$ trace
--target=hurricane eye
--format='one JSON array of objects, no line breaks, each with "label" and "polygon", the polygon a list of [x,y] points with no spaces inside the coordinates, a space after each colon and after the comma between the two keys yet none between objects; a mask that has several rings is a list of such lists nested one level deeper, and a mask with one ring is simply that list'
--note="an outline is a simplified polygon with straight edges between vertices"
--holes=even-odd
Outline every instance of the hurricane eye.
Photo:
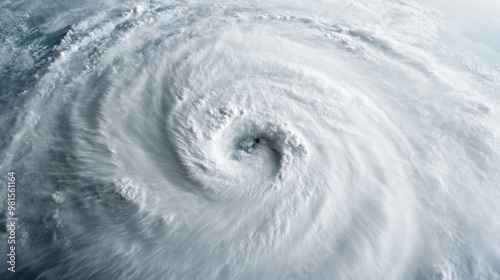
[{"label": "hurricane eye", "polygon": [[261,142],[260,138],[246,138],[242,140],[241,140],[238,145],[238,148],[248,153],[250,153],[255,150],[260,142]]}]

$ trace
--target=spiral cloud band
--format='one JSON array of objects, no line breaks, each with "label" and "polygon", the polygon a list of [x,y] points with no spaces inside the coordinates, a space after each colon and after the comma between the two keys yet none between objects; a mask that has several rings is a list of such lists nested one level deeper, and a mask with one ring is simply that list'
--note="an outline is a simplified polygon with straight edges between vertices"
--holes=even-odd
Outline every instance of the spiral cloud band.
[{"label": "spiral cloud band", "polygon": [[[1,269],[11,279],[500,279],[500,40],[500,5],[493,1],[445,3],[414,1],[225,1],[12,1],[0,2],[0,136],[0,174],[16,171],[17,249],[16,273]],[[2,240],[7,240],[8,230],[1,230]],[[1,243],[2,252],[8,251],[7,241]],[[7,209],[2,207],[2,220],[7,218]],[[7,188],[0,189],[3,198],[7,196]]]}]

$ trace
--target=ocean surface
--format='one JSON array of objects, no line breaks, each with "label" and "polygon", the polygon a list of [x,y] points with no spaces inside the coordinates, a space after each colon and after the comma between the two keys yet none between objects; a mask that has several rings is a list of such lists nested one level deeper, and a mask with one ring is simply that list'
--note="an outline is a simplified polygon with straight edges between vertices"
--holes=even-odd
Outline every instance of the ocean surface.
[{"label": "ocean surface", "polygon": [[[0,278],[36,280],[82,279],[103,280],[223,279],[408,280],[500,279],[500,2],[496,0],[468,1],[386,0],[298,1],[112,1],[1,0],[0,5],[0,217]],[[7,271],[8,235],[7,172],[16,172],[16,272]]]}]

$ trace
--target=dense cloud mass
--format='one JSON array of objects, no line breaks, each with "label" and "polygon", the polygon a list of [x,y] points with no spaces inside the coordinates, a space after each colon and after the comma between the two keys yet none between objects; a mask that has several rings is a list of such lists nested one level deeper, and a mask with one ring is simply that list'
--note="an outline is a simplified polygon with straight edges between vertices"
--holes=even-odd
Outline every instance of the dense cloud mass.
[{"label": "dense cloud mass", "polygon": [[8,229],[1,227],[1,279],[271,279],[418,279],[500,279],[500,5],[497,1],[355,0],[333,1],[79,1],[3,0],[0,4],[0,157],[2,224],[7,224],[7,172],[16,172],[16,273],[7,271],[6,260]]}]

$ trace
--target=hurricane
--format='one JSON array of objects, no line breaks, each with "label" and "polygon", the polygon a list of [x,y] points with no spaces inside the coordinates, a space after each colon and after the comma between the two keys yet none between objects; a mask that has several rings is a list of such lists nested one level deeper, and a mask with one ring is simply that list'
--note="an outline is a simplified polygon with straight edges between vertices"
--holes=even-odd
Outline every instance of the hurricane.
[{"label": "hurricane", "polygon": [[0,5],[0,170],[3,186],[0,190],[2,225],[10,225],[7,204],[7,173],[16,172],[15,272],[8,271],[10,226],[0,227],[3,279],[380,279],[500,279],[500,5],[496,1],[352,0],[334,1],[137,1],[75,1],[4,0]]}]

